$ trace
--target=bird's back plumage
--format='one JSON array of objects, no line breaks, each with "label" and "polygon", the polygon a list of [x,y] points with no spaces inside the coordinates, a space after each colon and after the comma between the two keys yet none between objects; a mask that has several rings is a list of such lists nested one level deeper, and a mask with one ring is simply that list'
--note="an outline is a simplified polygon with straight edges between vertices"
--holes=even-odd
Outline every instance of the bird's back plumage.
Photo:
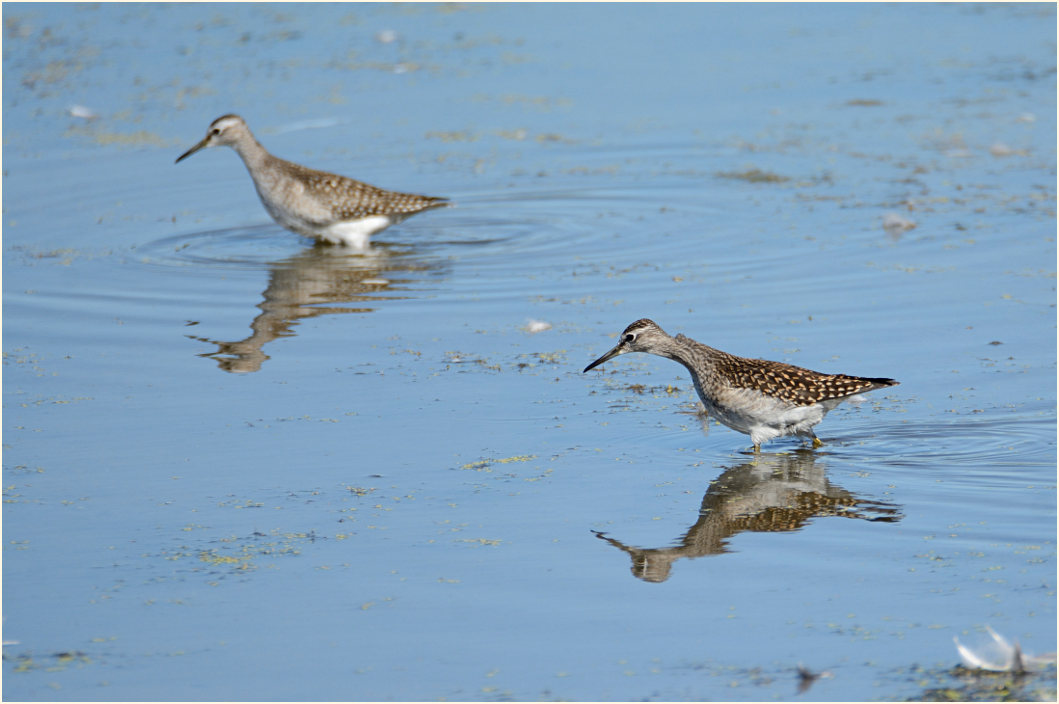
[{"label": "bird's back plumage", "polygon": [[297,179],[303,184],[306,194],[330,209],[334,221],[352,220],[379,215],[402,216],[407,217],[425,210],[446,205],[449,201],[444,198],[390,191],[340,175],[312,169],[287,161],[282,161],[291,176]]},{"label": "bird's back plumage", "polygon": [[775,398],[801,406],[832,400],[844,399],[857,394],[898,384],[893,379],[860,377],[841,374],[826,374],[781,362],[740,357],[702,344],[679,333],[675,339],[699,355],[708,356],[715,371],[715,377],[732,387],[754,390]]}]

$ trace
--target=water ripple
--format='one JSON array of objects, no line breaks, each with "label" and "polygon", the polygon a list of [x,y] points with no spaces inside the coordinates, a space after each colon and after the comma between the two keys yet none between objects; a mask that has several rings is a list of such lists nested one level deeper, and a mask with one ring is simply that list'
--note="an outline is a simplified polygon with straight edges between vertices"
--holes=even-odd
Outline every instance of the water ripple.
[{"label": "water ripple", "polygon": [[929,467],[933,470],[946,465],[957,467],[962,472],[975,472],[996,475],[999,468],[1045,466],[1054,467],[1055,416],[1029,417],[1023,414],[1007,418],[991,413],[970,417],[962,417],[951,420],[929,420],[912,424],[892,424],[875,428],[880,450],[889,445],[893,453],[888,457],[880,457],[878,461],[899,466]]},{"label": "water ripple", "polygon": [[180,234],[152,241],[138,247],[135,251],[142,263],[168,267],[202,267],[228,269],[245,269],[258,270],[267,268],[272,262],[291,255],[297,248],[296,236],[273,224],[245,226]]}]

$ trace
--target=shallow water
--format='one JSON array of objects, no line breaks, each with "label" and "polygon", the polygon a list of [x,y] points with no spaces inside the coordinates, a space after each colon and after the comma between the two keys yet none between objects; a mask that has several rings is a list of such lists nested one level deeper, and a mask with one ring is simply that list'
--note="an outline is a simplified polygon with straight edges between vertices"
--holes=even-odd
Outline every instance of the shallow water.
[{"label": "shallow water", "polygon": [[[4,641],[4,699],[734,700],[1054,697],[1055,667],[1020,679],[961,670],[953,638],[977,648],[989,626],[1036,655],[1056,650],[1055,51],[1053,6],[121,5],[4,5]],[[687,373],[668,360],[633,354],[581,374],[627,324],[642,316],[732,353],[902,382],[835,411],[816,429],[827,445],[814,453],[788,438],[750,454],[748,437],[702,419]],[[368,254],[316,247],[268,221],[235,154],[213,149],[172,165],[218,114],[240,112],[273,153],[392,188],[451,197],[457,206],[420,215],[379,235]],[[798,664],[824,676],[800,693]],[[96,112],[91,121],[69,114],[73,104]]]}]

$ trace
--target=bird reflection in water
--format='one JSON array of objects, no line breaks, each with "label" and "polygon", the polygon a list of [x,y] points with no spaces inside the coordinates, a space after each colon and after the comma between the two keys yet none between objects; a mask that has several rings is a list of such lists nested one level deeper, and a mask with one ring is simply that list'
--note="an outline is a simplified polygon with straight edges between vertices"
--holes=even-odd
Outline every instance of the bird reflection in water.
[{"label": "bird reflection in water", "polygon": [[729,468],[711,483],[703,499],[698,519],[674,547],[640,548],[627,545],[596,530],[596,536],[631,556],[633,576],[648,582],[662,582],[669,578],[673,563],[682,558],[694,558],[728,552],[727,540],[743,531],[766,532],[783,532],[800,530],[811,518],[831,516],[887,522],[898,522],[902,517],[898,505],[861,498],[828,481],[824,464],[810,450],[801,450],[788,454],[763,454],[748,462]]},{"label": "bird reflection in water", "polygon": [[413,256],[411,250],[376,246],[367,251],[354,253],[341,248],[313,246],[292,257],[271,263],[268,285],[258,306],[261,311],[250,324],[253,334],[242,340],[227,342],[188,335],[192,339],[218,346],[218,350],[198,355],[215,359],[222,370],[235,373],[257,372],[269,357],[263,350],[265,345],[278,338],[295,336],[292,328],[303,319],[332,314],[372,312],[374,305],[351,306],[342,304],[377,302],[411,297],[394,293],[426,273],[438,273],[443,264]]}]

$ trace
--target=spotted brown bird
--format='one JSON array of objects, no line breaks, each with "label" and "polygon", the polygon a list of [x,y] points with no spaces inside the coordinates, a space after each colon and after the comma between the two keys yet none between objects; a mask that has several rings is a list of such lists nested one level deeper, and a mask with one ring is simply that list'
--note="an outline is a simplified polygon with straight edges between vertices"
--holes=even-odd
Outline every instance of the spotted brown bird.
[{"label": "spotted brown bird", "polygon": [[175,160],[179,162],[203,148],[229,145],[239,154],[248,170],[264,207],[275,221],[290,230],[326,243],[366,248],[372,235],[415,214],[449,204],[447,199],[389,191],[339,175],[313,169],[273,156],[257,141],[241,116],[229,114],[215,119],[203,139]]},{"label": "spotted brown bird", "polygon": [[709,414],[731,429],[750,435],[756,453],[761,444],[777,437],[792,435],[810,438],[814,448],[823,445],[812,429],[837,405],[862,393],[899,384],[894,379],[858,377],[839,374],[826,374],[779,362],[739,357],[705,345],[683,335],[669,336],[653,320],[641,319],[627,326],[614,348],[584,368],[586,372],[619,355],[631,352],[645,352],[677,361],[688,369],[699,397]]}]

